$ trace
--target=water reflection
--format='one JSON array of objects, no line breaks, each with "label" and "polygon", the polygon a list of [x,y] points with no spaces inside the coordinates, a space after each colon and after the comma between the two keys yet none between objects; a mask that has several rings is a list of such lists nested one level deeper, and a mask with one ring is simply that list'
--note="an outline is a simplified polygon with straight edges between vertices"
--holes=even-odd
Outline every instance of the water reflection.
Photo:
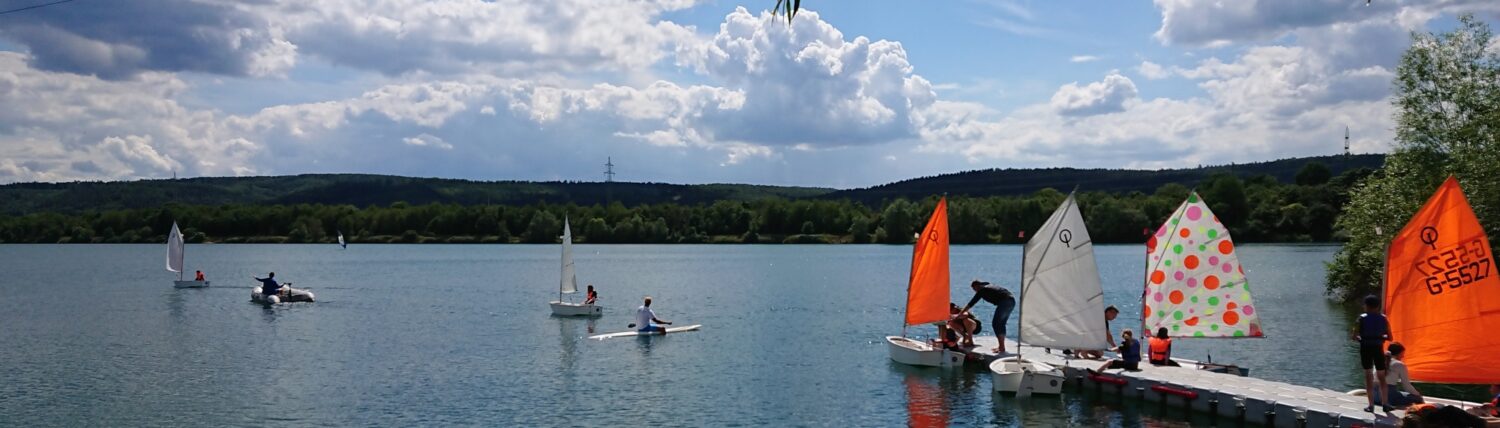
[{"label": "water reflection", "polygon": [[947,427],[950,418],[949,405],[946,401],[944,389],[936,378],[927,378],[916,372],[908,372],[903,380],[908,418],[908,426],[916,428],[936,428]]}]

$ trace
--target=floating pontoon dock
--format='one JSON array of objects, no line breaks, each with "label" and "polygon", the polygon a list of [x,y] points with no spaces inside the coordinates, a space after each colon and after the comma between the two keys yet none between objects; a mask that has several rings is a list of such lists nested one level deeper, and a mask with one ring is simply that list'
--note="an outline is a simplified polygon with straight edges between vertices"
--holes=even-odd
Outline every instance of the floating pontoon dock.
[{"label": "floating pontoon dock", "polygon": [[[1402,410],[1377,414],[1362,411],[1367,404],[1366,398],[1332,390],[1290,384],[1249,377],[1213,372],[1186,364],[1182,367],[1156,367],[1142,361],[1140,372],[1110,370],[1098,376],[1088,372],[1103,365],[1103,361],[1065,358],[1058,350],[1048,354],[1045,349],[1027,346],[1022,351],[1024,357],[1063,368],[1069,384],[1077,388],[1098,390],[1104,393],[1162,403],[1167,408],[1191,409],[1249,423],[1281,427],[1399,427]],[[971,358],[987,362],[999,357],[990,351],[997,345],[995,336],[975,337],[976,347],[970,352]],[[1450,405],[1473,407],[1479,405],[1428,397],[1429,401]],[[1007,350],[1013,352],[1017,349],[1014,341],[1007,340]]]}]

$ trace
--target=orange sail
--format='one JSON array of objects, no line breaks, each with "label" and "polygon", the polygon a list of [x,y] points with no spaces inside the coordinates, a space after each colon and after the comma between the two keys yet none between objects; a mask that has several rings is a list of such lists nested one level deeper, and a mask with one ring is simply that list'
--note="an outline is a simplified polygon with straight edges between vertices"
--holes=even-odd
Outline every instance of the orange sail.
[{"label": "orange sail", "polygon": [[1450,176],[1392,241],[1388,252],[1385,291],[1385,310],[1391,326],[1393,339],[1406,347],[1405,363],[1412,379],[1427,382],[1485,384],[1500,383],[1500,305],[1500,280],[1488,240],[1456,180]]},{"label": "orange sail", "polygon": [[914,325],[947,320],[949,316],[948,307],[950,301],[949,244],[946,198],[942,198],[919,237],[915,246],[908,289],[905,325]]}]

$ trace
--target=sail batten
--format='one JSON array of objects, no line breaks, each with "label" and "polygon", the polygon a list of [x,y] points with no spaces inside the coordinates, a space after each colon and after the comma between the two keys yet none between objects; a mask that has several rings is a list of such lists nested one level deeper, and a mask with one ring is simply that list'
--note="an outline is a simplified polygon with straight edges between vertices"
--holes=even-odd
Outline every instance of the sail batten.
[{"label": "sail batten", "polygon": [[1251,299],[1249,283],[1237,256],[1237,250],[1228,231],[1197,193],[1193,191],[1147,242],[1147,265],[1143,298],[1143,336],[1154,335],[1159,328],[1166,327],[1171,337],[1197,337],[1220,338],[1263,337],[1259,315]]},{"label": "sail batten", "polygon": [[564,233],[561,239],[562,245],[560,293],[565,294],[569,294],[577,292],[576,278],[572,253],[571,242],[571,234],[570,227],[565,217]]},{"label": "sail batten", "polygon": [[1071,349],[1103,349],[1107,347],[1107,329],[1104,317],[1102,282],[1099,277],[1091,240],[1074,197],[1071,193],[1027,243],[1024,250],[1021,295],[1020,339],[1029,345]]},{"label": "sail batten", "polygon": [[183,237],[175,221],[168,236],[167,244],[168,248],[166,264],[166,270],[172,272],[179,273],[183,272],[185,249]]},{"label": "sail batten", "polygon": [[1413,380],[1444,383],[1487,384],[1500,383],[1500,337],[1493,333],[1500,330],[1500,279],[1488,239],[1456,179],[1450,176],[1393,239],[1388,249],[1384,301],[1393,339],[1403,343],[1407,350],[1402,360]]},{"label": "sail batten", "polygon": [[905,321],[906,326],[943,321],[949,318],[948,306],[950,302],[949,242],[946,198],[941,198],[938,204],[915,244],[908,287]]}]

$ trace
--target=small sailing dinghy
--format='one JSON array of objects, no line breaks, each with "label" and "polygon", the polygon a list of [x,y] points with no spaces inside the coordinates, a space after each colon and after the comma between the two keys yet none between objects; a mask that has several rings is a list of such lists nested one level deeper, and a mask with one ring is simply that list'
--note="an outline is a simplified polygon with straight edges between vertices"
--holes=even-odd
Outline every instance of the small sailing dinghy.
[{"label": "small sailing dinghy", "polygon": [[[1228,231],[1196,192],[1192,192],[1188,197],[1147,242],[1147,266],[1142,298],[1144,316],[1138,338],[1154,337],[1159,328],[1166,328],[1171,338],[1262,338],[1263,334],[1258,312],[1251,299],[1250,286]],[[1195,363],[1202,369],[1246,375],[1246,369],[1215,364]]]},{"label": "small sailing dinghy", "polygon": [[167,241],[168,251],[167,250],[166,270],[177,273],[177,279],[173,281],[175,288],[201,288],[210,286],[210,281],[183,280],[185,271],[184,267],[185,249],[184,239],[177,224],[174,222]]},{"label": "small sailing dinghy", "polygon": [[890,359],[899,363],[916,366],[945,367],[956,367],[963,365],[965,354],[942,348],[931,343],[906,337],[906,328],[915,325],[946,322],[950,316],[948,306],[950,302],[949,241],[947,222],[947,206],[945,197],[940,199],[931,217],[915,243],[907,294],[905,316],[901,336],[886,336]]},{"label": "small sailing dinghy", "polygon": [[[1091,239],[1077,205],[1075,195],[1071,193],[1025,245],[1023,259],[1018,344],[1059,349],[1101,350],[1108,347],[1102,285],[1095,260]],[[1063,371],[1056,367],[1017,355],[998,359],[990,364],[995,391],[1026,396],[1033,394],[1060,394],[1065,378]]]},{"label": "small sailing dinghy", "polygon": [[558,316],[601,316],[603,307],[593,304],[566,302],[562,300],[563,294],[572,294],[577,292],[576,277],[574,263],[572,255],[570,225],[565,217],[564,231],[561,240],[562,249],[561,264],[561,276],[558,300],[550,302],[552,314]]},{"label": "small sailing dinghy", "polygon": [[263,290],[261,286],[252,286],[251,301],[271,305],[283,303],[302,302],[314,302],[314,294],[306,289],[291,288],[292,283],[283,283],[281,288],[281,292],[275,295],[262,295]]},{"label": "small sailing dinghy", "polygon": [[341,231],[338,231],[337,243],[340,245],[341,249],[347,249],[347,244],[345,240],[344,236]]},{"label": "small sailing dinghy", "polygon": [[1388,248],[1383,308],[1390,324],[1392,339],[1405,345],[1404,362],[1412,381],[1455,384],[1500,384],[1500,320],[1500,281],[1489,241],[1456,179],[1450,176],[1395,237]]}]

